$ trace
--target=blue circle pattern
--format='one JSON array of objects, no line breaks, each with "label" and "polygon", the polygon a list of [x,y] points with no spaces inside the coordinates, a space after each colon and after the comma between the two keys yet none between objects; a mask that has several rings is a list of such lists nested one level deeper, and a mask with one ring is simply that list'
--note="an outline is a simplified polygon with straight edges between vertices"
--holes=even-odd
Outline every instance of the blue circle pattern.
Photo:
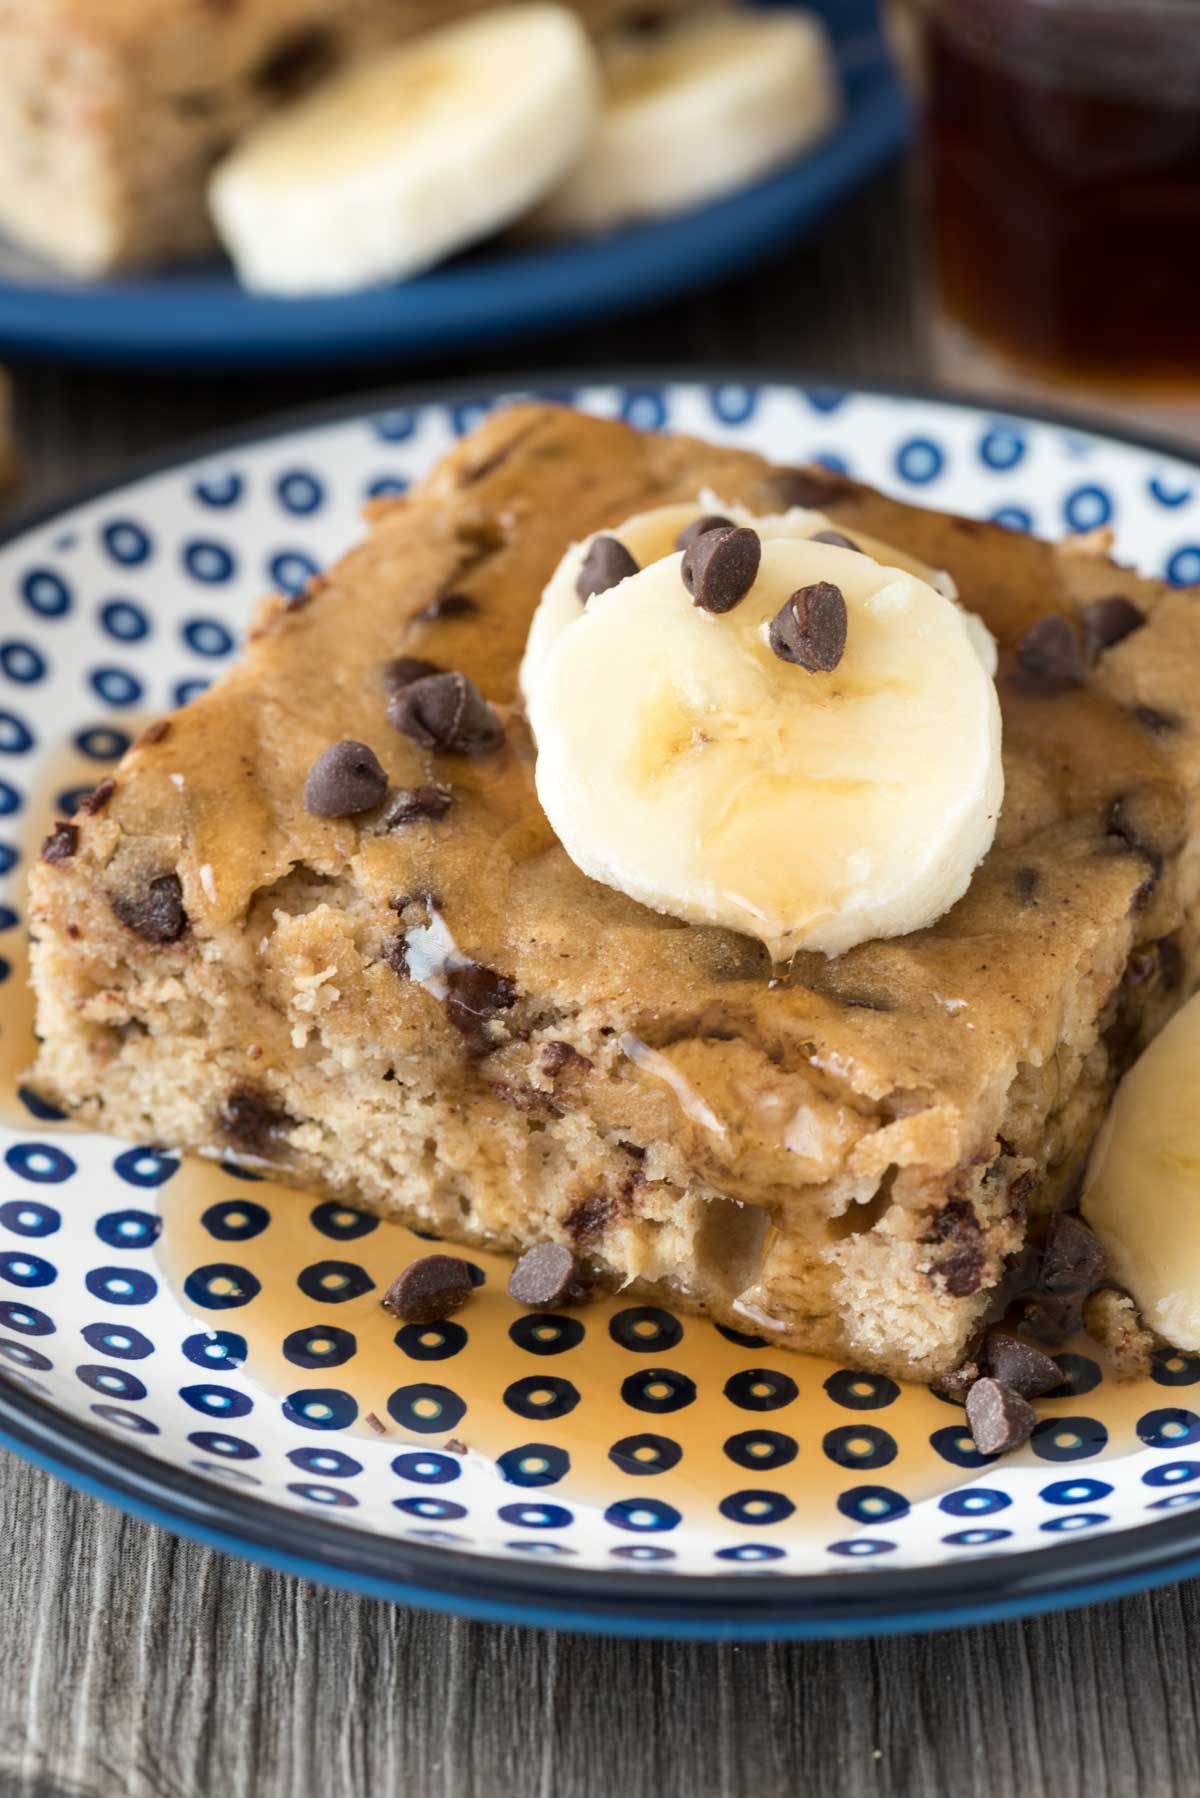
[{"label": "blue circle pattern", "polygon": [[108,601],[102,605],[99,615],[100,623],[104,632],[119,642],[131,644],[143,641],[150,634],[151,626],[149,617],[144,609],[131,600],[121,598]]},{"label": "blue circle pattern", "polygon": [[0,645],[0,667],[8,678],[19,684],[34,685],[46,678],[48,667],[46,660],[30,643],[19,640],[9,640]]}]

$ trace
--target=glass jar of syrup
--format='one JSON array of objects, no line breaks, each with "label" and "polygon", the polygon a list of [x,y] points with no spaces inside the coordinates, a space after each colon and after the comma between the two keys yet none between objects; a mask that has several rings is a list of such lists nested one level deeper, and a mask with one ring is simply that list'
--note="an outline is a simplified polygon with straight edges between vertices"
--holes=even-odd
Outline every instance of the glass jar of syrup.
[{"label": "glass jar of syrup", "polygon": [[1145,420],[1200,430],[1200,0],[893,0],[893,19],[920,99],[923,122],[918,170],[931,282],[926,304],[938,373],[959,385],[1101,405]]}]

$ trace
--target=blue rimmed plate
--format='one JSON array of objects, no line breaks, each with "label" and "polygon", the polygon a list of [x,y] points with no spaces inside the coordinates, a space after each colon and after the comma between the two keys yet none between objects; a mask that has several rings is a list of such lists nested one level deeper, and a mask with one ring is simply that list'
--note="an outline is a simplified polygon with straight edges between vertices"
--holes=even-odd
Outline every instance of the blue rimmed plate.
[{"label": "blue rimmed plate", "polygon": [[[615,1297],[562,1316],[528,1315],[506,1298],[503,1263],[474,1255],[486,1281],[466,1312],[435,1328],[398,1327],[377,1304],[382,1286],[425,1246],[402,1229],[214,1165],[77,1132],[20,1087],[31,1050],[22,940],[23,871],[50,819],[105,773],[145,717],[192,696],[231,659],[247,608],[268,584],[295,588],[358,536],[363,499],[401,490],[501,396],[470,394],[389,400],[216,445],[12,530],[0,547],[0,1157],[0,1440],[85,1489],[202,1540],[333,1583],[482,1616],[627,1632],[754,1637],[904,1629],[1076,1602],[1200,1569],[1199,1357],[1161,1355],[1146,1382],[1114,1384],[1082,1340],[1060,1356],[1063,1378],[1026,1450],[996,1462],[974,1452],[958,1408],[930,1394]],[[1122,555],[1181,584],[1200,579],[1200,464],[1152,445],[930,397],[734,379],[555,385],[555,396],[641,425],[694,431],[791,461],[816,457],[910,498],[1048,533],[1112,524]]]},{"label": "blue rimmed plate", "polygon": [[492,246],[402,285],[345,295],[295,300],[256,296],[239,287],[227,265],[197,266],[94,284],[49,274],[45,267],[0,246],[0,350],[87,362],[207,368],[328,364],[460,349],[576,325],[668,299],[747,267],[778,244],[804,236],[834,204],[895,154],[905,135],[906,109],[879,36],[875,0],[807,0],[827,21],[838,51],[845,93],[844,121],[836,136],[814,155],[727,200],[646,226],[552,247]]}]

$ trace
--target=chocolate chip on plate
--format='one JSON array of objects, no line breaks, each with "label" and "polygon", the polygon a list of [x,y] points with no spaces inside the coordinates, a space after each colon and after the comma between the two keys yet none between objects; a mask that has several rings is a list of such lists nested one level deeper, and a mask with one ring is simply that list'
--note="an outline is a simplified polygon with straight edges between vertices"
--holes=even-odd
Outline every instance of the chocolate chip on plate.
[{"label": "chocolate chip on plate", "polygon": [[1024,1398],[1032,1399],[1050,1392],[1062,1382],[1062,1373],[1055,1361],[1041,1350],[1004,1331],[991,1332],[986,1344],[985,1361],[988,1374]]},{"label": "chocolate chip on plate", "polygon": [[1082,1328],[1083,1296],[1077,1293],[1061,1294],[1045,1293],[1032,1296],[1023,1302],[1021,1327],[1028,1334],[1047,1347],[1058,1347]]},{"label": "chocolate chip on plate", "polygon": [[727,530],[735,528],[734,521],[722,515],[711,514],[702,516],[683,528],[676,537],[675,546],[677,550],[686,551],[701,537],[715,530]]},{"label": "chocolate chip on plate", "polygon": [[105,778],[80,803],[78,810],[88,816],[96,815],[106,807],[116,790],[116,781],[111,778]]},{"label": "chocolate chip on plate", "polygon": [[1052,1293],[1085,1294],[1103,1278],[1106,1266],[1105,1252],[1100,1242],[1083,1220],[1071,1213],[1059,1212],[1051,1220],[1044,1245],[1040,1271],[1040,1284]]},{"label": "chocolate chip on plate", "polygon": [[178,874],[171,872],[153,879],[140,890],[116,894],[111,901],[113,911],[121,923],[145,940],[156,943],[173,943],[183,934],[188,922],[182,899],[182,887]]},{"label": "chocolate chip on plate", "polygon": [[468,677],[456,671],[421,678],[394,694],[388,704],[387,713],[390,723],[424,748],[470,755],[485,754],[499,748],[504,738],[504,725]]},{"label": "chocolate chip on plate", "polygon": [[1020,1446],[1030,1438],[1036,1422],[1036,1414],[1026,1399],[996,1378],[984,1377],[973,1384],[966,1398],[967,1419],[976,1448],[982,1454],[992,1455],[1006,1452]]},{"label": "chocolate chip on plate", "polygon": [[684,553],[681,569],[683,583],[699,608],[714,614],[726,614],[743,600],[750,591],[757,576],[761,559],[761,542],[756,532],[746,526],[710,531],[699,537]]},{"label": "chocolate chip on plate", "polygon": [[440,665],[425,658],[401,654],[385,664],[383,670],[383,681],[389,691],[398,691],[420,679],[444,672]]},{"label": "chocolate chip on plate", "polygon": [[1095,660],[1104,652],[1143,626],[1147,621],[1145,613],[1124,595],[1112,595],[1086,603],[1079,609],[1079,617],[1083,632],[1085,648],[1091,660]]},{"label": "chocolate chip on plate", "polygon": [[414,622],[436,622],[471,616],[478,612],[479,606],[476,600],[463,592],[453,591],[438,595],[414,615]]},{"label": "chocolate chip on plate", "polygon": [[844,534],[834,529],[823,529],[811,535],[810,541],[859,552],[861,547],[853,540]]},{"label": "chocolate chip on plate", "polygon": [[445,817],[453,802],[452,788],[440,783],[433,783],[412,788],[398,790],[391,796],[380,820],[383,829],[390,830],[421,820],[437,821]]},{"label": "chocolate chip on plate", "polygon": [[549,1307],[572,1302],[583,1296],[583,1283],[578,1265],[569,1249],[560,1243],[546,1242],[533,1247],[523,1253],[515,1265],[508,1284],[508,1295],[519,1303],[531,1307]]},{"label": "chocolate chip on plate", "polygon": [[639,572],[639,565],[625,546],[616,538],[610,535],[600,535],[593,539],[584,557],[576,582],[576,592],[581,601],[585,602],[594,595],[609,589],[625,579]]},{"label": "chocolate chip on plate", "polygon": [[414,1261],[391,1283],[381,1302],[384,1308],[406,1322],[424,1324],[440,1322],[461,1308],[471,1296],[475,1284],[469,1264],[461,1259],[442,1254],[433,1254]]},{"label": "chocolate chip on plate", "polygon": [[40,852],[42,860],[49,863],[58,863],[72,858],[77,852],[80,832],[77,826],[70,822],[57,820],[50,834],[43,841]]},{"label": "chocolate chip on plate", "polygon": [[306,779],[303,796],[305,809],[312,815],[335,818],[353,816],[374,808],[382,801],[387,789],[387,775],[371,747],[356,740],[346,739],[333,744],[322,753],[313,764]]},{"label": "chocolate chip on plate", "polygon": [[816,582],[793,593],[773,619],[769,629],[769,646],[779,658],[814,672],[830,672],[838,666],[844,652],[847,633],[847,607],[841,590],[830,582]]},{"label": "chocolate chip on plate", "polygon": [[1048,692],[1080,684],[1084,678],[1084,662],[1079,637],[1073,625],[1061,615],[1049,615],[1038,620],[1028,628],[1018,643],[1016,653],[1020,669],[1037,686]]}]

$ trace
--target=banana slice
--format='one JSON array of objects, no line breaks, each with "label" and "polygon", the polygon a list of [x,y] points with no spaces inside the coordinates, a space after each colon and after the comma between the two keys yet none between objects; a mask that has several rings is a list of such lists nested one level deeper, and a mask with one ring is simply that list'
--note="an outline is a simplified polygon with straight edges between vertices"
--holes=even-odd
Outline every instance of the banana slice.
[{"label": "banana slice", "polygon": [[[834,955],[868,939],[903,934],[930,924],[960,897],[993,838],[1003,789],[998,698],[963,611],[920,578],[835,545],[767,537],[749,594],[721,616],[700,609],[683,584],[681,554],[667,556],[594,596],[547,653],[530,692],[539,800],[569,856],[585,873],[654,908],[689,921],[724,925],[761,938],[777,960],[805,947]],[[799,589],[834,586],[844,598],[845,646],[830,672],[811,672],[771,647],[772,623]]]},{"label": "banana slice", "polygon": [[1105,1244],[1115,1277],[1132,1292],[1146,1324],[1181,1350],[1200,1351],[1200,998],[1192,998],[1147,1049],[1125,1077],[1093,1150],[1082,1206],[1083,1215]]},{"label": "banana slice", "polygon": [[833,58],[821,21],[805,11],[731,11],[666,25],[650,36],[626,36],[613,43],[604,55],[608,94],[601,121],[582,159],[529,222],[541,234],[592,232],[697,206],[774,170],[828,134],[839,116],[840,96]]},{"label": "banana slice", "polygon": [[289,295],[346,290],[411,275],[510,222],[555,184],[578,157],[598,115],[599,76],[595,55],[575,15],[560,5],[532,4],[501,8],[430,34],[344,72],[248,134],[216,170],[208,187],[212,216],[243,283],[257,290]]},{"label": "banana slice", "polygon": [[[779,514],[757,515],[706,490],[693,502],[657,508],[631,516],[608,533],[597,533],[567,549],[544,591],[531,624],[520,672],[520,687],[528,707],[547,655],[564,630],[584,614],[578,584],[585,557],[598,536],[611,535],[624,546],[641,569],[674,552],[679,533],[702,517],[726,518],[738,525],[752,527],[764,541],[779,538],[808,539],[823,531],[840,532],[832,520],[819,511],[796,507]],[[950,576],[876,538],[855,529],[852,541],[863,553],[885,566],[908,571],[951,599],[958,597]],[[984,667],[994,676],[997,663],[995,643],[985,625],[974,614],[964,614]]]}]

